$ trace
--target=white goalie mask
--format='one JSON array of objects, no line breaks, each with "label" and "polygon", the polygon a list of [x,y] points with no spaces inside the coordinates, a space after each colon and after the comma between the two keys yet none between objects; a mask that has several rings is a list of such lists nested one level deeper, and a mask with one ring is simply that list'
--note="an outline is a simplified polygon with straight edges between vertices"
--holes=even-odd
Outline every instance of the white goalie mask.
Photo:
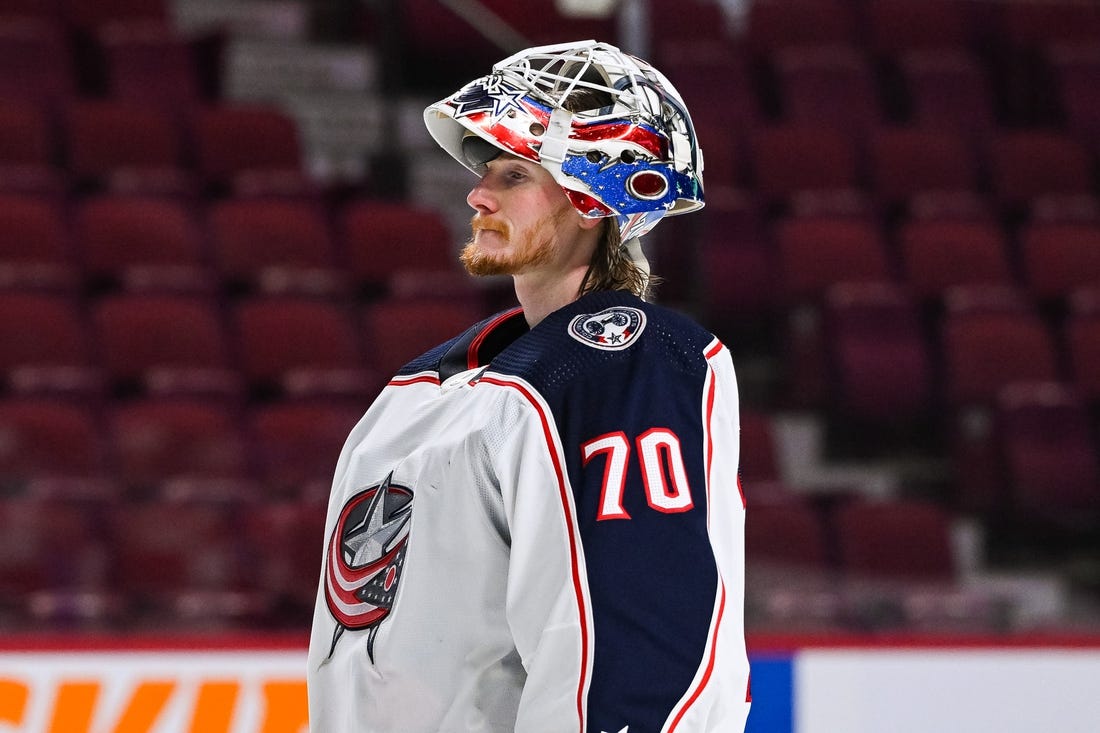
[{"label": "white goalie mask", "polygon": [[650,64],[596,40],[529,48],[496,64],[491,72],[424,110],[426,127],[439,146],[479,176],[485,163],[503,151],[539,164],[553,175],[575,208],[586,218],[616,217],[624,243],[650,231],[664,216],[690,212],[703,206],[702,157],[686,107],[672,84]]}]

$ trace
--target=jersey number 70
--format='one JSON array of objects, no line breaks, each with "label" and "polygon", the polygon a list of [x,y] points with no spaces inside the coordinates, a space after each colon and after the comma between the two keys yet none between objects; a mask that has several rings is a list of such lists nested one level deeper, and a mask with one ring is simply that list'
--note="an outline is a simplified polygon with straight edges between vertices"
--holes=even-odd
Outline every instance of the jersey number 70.
[{"label": "jersey number 70", "polygon": [[[647,501],[650,507],[664,513],[685,512],[694,507],[679,439],[671,430],[664,428],[651,428],[635,439]],[[597,520],[630,519],[630,515],[622,505],[632,444],[624,432],[618,431],[599,436],[584,443],[581,448],[585,466],[597,455],[606,454],[600,502]]]}]

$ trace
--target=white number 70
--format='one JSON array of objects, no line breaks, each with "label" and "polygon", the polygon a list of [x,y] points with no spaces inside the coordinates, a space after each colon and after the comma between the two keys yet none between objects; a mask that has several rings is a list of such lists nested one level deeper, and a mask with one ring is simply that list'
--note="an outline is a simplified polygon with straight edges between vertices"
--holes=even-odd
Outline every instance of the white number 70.
[{"label": "white number 70", "polygon": [[[653,428],[635,438],[647,501],[650,507],[664,513],[684,512],[694,508],[679,439],[670,429]],[[622,431],[602,435],[586,442],[581,447],[585,466],[596,455],[606,454],[606,459],[597,520],[618,519],[631,519],[630,515],[623,506],[623,497],[632,443]]]}]

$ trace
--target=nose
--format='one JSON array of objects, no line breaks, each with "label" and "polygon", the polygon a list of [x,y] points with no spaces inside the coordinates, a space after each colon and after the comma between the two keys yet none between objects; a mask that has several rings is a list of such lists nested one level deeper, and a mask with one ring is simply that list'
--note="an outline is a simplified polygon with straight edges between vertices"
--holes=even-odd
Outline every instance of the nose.
[{"label": "nose", "polygon": [[470,191],[467,196],[467,204],[479,214],[490,214],[496,211],[498,207],[496,199],[493,195],[487,183],[487,176],[483,176],[478,182]]}]

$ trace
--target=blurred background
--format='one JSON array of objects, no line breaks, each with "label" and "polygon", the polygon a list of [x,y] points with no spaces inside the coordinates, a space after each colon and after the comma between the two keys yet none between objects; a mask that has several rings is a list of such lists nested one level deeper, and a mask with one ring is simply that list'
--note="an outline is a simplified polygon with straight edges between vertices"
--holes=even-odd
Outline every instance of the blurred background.
[{"label": "blurred background", "polygon": [[738,369],[743,406],[742,469],[748,508],[746,621],[751,640],[778,635],[980,634],[984,637],[1100,632],[1100,6],[1074,0],[611,0],[0,0],[0,630],[11,633],[307,632],[317,585],[328,484],[344,437],[393,370],[424,348],[511,303],[510,282],[473,282],[453,259],[467,229],[469,174],[433,145],[420,122],[423,108],[526,45],[597,38],[649,59],[676,84],[691,110],[705,157],[706,209],[663,222],[647,240],[663,303],[694,315],[729,345]]}]

